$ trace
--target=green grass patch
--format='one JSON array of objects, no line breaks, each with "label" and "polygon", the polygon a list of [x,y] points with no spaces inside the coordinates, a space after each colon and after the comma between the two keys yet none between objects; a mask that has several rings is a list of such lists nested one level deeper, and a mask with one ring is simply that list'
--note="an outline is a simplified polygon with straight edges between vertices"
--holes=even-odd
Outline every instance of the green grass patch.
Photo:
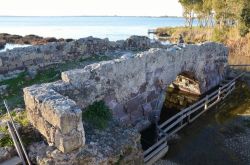
[{"label": "green grass patch", "polygon": [[[2,81],[1,80],[0,85],[8,85],[7,91],[9,92],[7,93],[9,94],[0,96],[0,100],[4,100],[5,99],[7,100],[10,107],[11,108],[18,105],[23,106],[24,102],[23,101],[23,93],[22,89],[25,87],[30,86],[34,84],[44,83],[49,82],[55,81],[59,79],[60,79],[60,72],[53,69],[46,69],[48,70],[40,71],[38,73],[34,79],[29,78],[27,72],[23,72],[19,74],[16,78],[11,79]],[[0,103],[0,113],[5,113],[6,111],[2,101]]]},{"label": "green grass patch", "polygon": [[87,107],[83,113],[83,120],[87,122],[89,124],[95,128],[100,129],[105,129],[107,127],[108,123],[112,118],[112,114],[109,108],[105,105],[104,101],[97,101],[99,102],[95,102],[91,105]]},{"label": "green grass patch", "polygon": [[[27,118],[27,112],[25,111],[17,112],[13,112],[12,110],[11,114],[15,123],[19,123],[17,124],[21,127],[18,130],[18,131],[25,146],[27,146],[33,142],[41,141],[42,140],[40,136],[35,133]],[[0,126],[0,133],[4,134],[3,138],[0,139],[0,147],[11,146],[13,146],[14,145],[11,138],[9,133],[8,128],[6,125],[2,125],[4,126]],[[5,115],[0,116],[0,120],[4,120],[9,119],[9,118],[8,114],[3,114]]]},{"label": "green grass patch", "polygon": [[0,147],[4,147],[13,146],[14,144],[9,134],[5,134],[3,138],[0,139]]}]

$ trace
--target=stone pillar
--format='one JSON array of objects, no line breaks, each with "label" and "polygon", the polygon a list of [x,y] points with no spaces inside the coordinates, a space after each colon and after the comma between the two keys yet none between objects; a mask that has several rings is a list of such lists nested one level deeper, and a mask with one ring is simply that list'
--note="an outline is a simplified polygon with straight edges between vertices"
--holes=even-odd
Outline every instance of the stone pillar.
[{"label": "stone pillar", "polygon": [[85,142],[85,135],[83,126],[82,121],[82,113],[81,109],[77,107],[74,101],[63,96],[56,92],[52,89],[47,88],[43,86],[32,86],[24,89],[24,96],[25,104],[29,120],[33,125],[46,139],[48,143],[50,143],[56,147],[62,152],[66,153],[84,146]]}]

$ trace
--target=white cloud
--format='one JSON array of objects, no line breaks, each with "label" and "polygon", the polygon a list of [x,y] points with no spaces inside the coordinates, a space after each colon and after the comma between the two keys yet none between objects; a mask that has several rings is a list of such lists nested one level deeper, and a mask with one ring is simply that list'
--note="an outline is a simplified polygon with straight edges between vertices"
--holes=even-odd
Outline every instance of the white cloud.
[{"label": "white cloud", "polygon": [[19,16],[23,15],[28,16],[59,16],[94,15],[115,15],[138,16],[161,16],[165,15],[172,16],[182,16],[182,8],[178,1],[179,0],[1,0],[0,11],[0,15],[12,15]]}]

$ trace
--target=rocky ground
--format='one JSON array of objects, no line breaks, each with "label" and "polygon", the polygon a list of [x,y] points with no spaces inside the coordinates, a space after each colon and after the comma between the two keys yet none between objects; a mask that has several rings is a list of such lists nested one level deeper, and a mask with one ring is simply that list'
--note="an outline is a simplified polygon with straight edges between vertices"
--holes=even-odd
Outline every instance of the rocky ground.
[{"label": "rocky ground", "polygon": [[17,44],[19,44],[24,45],[22,44],[28,45],[26,44],[33,45],[39,45],[46,44],[50,42],[60,42],[64,41],[68,42],[73,40],[71,39],[57,39],[53,37],[49,37],[45,38],[35,35],[27,35],[25,36],[15,35],[4,33],[0,33],[0,49],[3,49],[6,43]]},{"label": "rocky ground", "polygon": [[126,165],[135,164],[141,164],[142,158],[140,147],[140,137],[139,133],[135,130],[131,128],[127,128],[119,126],[115,121],[111,121],[106,129],[101,130],[91,128],[85,125],[86,129],[86,133],[87,139],[86,143],[84,147],[78,150],[73,151],[68,154],[64,154],[58,150],[54,147],[49,146],[43,142],[34,143],[29,146],[29,155],[34,164],[58,164],[62,165],[71,164],[87,165],[100,164],[120,164]]}]

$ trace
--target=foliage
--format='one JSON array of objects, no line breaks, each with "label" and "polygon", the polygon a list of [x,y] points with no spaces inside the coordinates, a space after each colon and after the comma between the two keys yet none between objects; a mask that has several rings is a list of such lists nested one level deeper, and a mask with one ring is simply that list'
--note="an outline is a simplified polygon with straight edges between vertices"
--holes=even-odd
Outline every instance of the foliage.
[{"label": "foliage", "polygon": [[183,15],[186,20],[188,27],[192,27],[193,21],[195,17],[197,18],[199,26],[204,27],[212,27],[215,25],[222,29],[222,28],[229,27],[236,27],[240,30],[239,31],[242,36],[246,35],[248,32],[248,28],[250,28],[250,5],[249,0],[223,0],[225,1],[219,0],[179,0],[179,1],[183,7],[184,10]]},{"label": "foliage", "polygon": [[[50,82],[57,80],[60,78],[59,72],[53,69],[46,69],[48,70],[40,71],[38,73],[34,79],[29,78],[27,72],[23,72],[19,74],[16,78],[5,80],[0,82],[0,85],[8,85],[7,91],[8,89],[8,95],[2,95],[0,96],[0,100],[2,100],[6,99],[8,102],[10,107],[12,107],[18,105],[23,105],[23,97],[22,99],[23,94],[22,89],[33,84],[41,83]],[[0,104],[0,108],[3,112],[1,113],[5,112],[5,108],[2,102]]]},{"label": "foliage", "polygon": [[249,28],[246,26],[244,26],[246,25],[241,23],[239,27],[239,32],[240,36],[244,37],[244,35],[245,37],[248,32],[249,34]]},{"label": "foliage", "polygon": [[245,6],[242,10],[241,14],[241,18],[245,25],[249,28],[250,28],[250,6],[249,8],[250,4],[247,5],[249,6]]},{"label": "foliage", "polygon": [[100,102],[95,102],[91,105],[87,107],[83,113],[83,120],[84,120],[94,127],[98,129],[103,129],[107,127],[108,123],[112,118],[112,115],[110,109],[106,106],[104,101],[98,101]]},{"label": "foliage", "polygon": [[212,28],[206,28],[194,27],[191,29],[187,27],[177,27],[173,28],[171,27],[167,27],[165,28],[161,28],[157,29],[157,35],[161,37],[169,37],[168,40],[169,40],[176,43],[178,40],[180,34],[182,35],[185,42],[188,43],[199,43],[212,40],[211,39],[212,32]]},{"label": "foliage", "polygon": [[227,28],[219,29],[221,28],[214,28],[212,36],[212,40],[216,42],[222,42],[222,43],[226,41],[227,39],[227,37],[226,32],[227,34],[228,30]]},{"label": "foliage", "polygon": [[14,144],[9,134],[5,134],[3,137],[3,138],[0,139],[0,147],[13,146]]},{"label": "foliage", "polygon": [[[30,124],[28,120],[26,111],[17,112],[13,112],[12,110],[11,115],[15,123],[16,123],[20,126],[16,127],[19,128],[18,131],[25,146],[28,146],[30,143],[40,141],[42,140],[40,135],[39,135],[35,133],[33,128]],[[0,134],[1,132],[3,134],[3,138],[0,139],[0,147],[11,146],[13,146],[14,145],[9,133],[8,128],[7,126],[0,126]],[[3,114],[5,115],[0,116],[0,120],[8,120],[9,118],[8,114]]]}]

